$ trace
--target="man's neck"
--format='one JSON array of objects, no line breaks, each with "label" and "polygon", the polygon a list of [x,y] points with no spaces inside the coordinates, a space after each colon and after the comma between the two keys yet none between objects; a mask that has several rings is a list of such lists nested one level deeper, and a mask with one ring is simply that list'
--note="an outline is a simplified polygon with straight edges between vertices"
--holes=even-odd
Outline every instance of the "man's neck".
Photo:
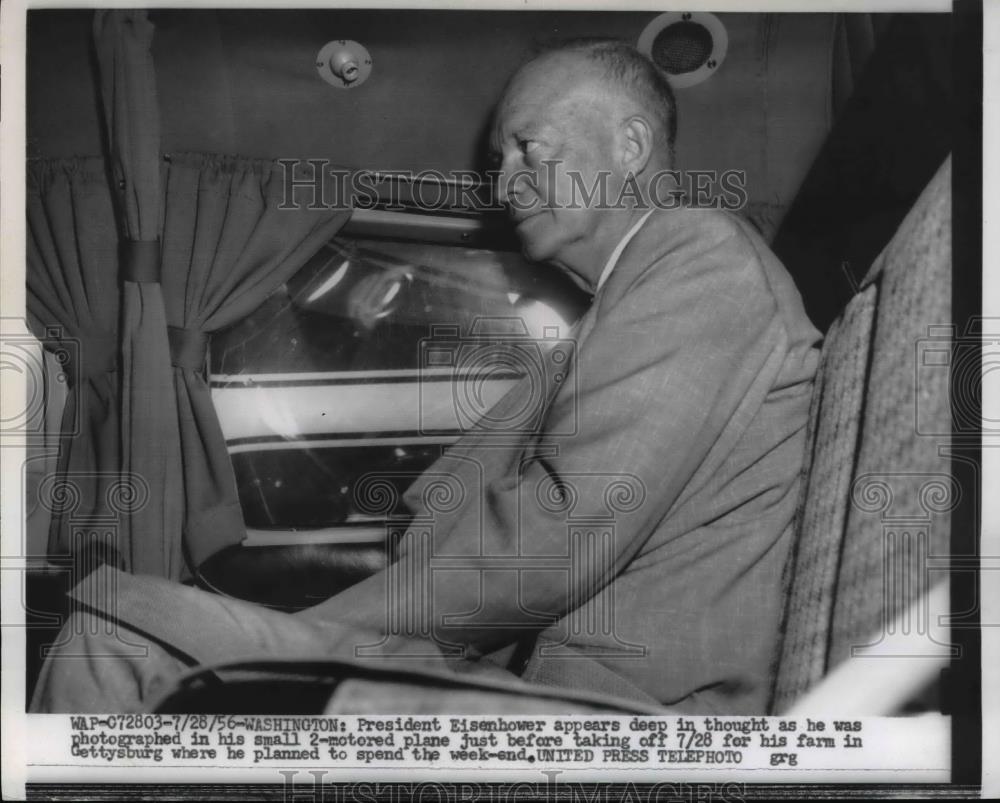
[{"label": "man's neck", "polygon": [[586,244],[582,243],[563,260],[554,260],[553,263],[571,275],[584,290],[590,293],[595,293],[600,278],[611,256],[619,244],[651,208],[647,207],[639,207],[608,211],[607,224],[596,238],[591,238]]}]

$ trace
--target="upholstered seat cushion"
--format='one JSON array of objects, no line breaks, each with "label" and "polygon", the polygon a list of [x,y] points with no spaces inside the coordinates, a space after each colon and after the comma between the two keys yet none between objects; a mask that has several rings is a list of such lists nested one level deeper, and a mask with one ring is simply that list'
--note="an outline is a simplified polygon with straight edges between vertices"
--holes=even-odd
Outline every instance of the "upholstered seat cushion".
[{"label": "upholstered seat cushion", "polygon": [[945,568],[950,536],[948,512],[957,499],[948,457],[940,452],[950,436],[948,358],[951,299],[951,159],[942,165],[827,335],[815,388],[809,426],[808,449],[795,552],[786,573],[789,594],[772,711],[779,712],[819,680],[829,669],[879,636],[890,620],[936,581],[935,570]]}]

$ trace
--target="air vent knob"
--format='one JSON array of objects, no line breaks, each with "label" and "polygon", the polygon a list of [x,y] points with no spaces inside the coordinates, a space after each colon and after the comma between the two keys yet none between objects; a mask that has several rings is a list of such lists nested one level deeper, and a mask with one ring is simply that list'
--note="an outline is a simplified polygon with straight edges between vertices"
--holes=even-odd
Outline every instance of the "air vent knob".
[{"label": "air vent knob", "polygon": [[334,40],[326,44],[317,55],[316,62],[317,71],[324,81],[338,88],[354,88],[362,84],[368,77],[372,68],[372,59],[366,48],[354,40]]}]

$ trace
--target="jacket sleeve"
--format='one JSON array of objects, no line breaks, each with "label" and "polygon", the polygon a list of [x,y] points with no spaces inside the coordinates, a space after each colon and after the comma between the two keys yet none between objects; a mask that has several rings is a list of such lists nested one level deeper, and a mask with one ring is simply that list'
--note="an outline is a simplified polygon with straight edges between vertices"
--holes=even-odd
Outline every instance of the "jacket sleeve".
[{"label": "jacket sleeve", "polygon": [[[762,403],[778,374],[787,348],[787,337],[759,260],[745,239],[733,228],[723,237],[654,259],[611,297],[599,299],[595,326],[577,349],[571,376],[549,409],[541,438],[527,446],[515,465],[480,488],[482,505],[470,505],[433,533],[432,548],[405,551],[394,571],[382,571],[319,606],[321,614],[370,627],[407,620],[439,642],[474,655],[511,642],[527,628],[546,626],[597,592],[629,563],[664,516],[722,461]],[[596,542],[586,534],[613,519],[613,542]],[[387,583],[421,574],[433,582],[410,584],[390,595]]]}]

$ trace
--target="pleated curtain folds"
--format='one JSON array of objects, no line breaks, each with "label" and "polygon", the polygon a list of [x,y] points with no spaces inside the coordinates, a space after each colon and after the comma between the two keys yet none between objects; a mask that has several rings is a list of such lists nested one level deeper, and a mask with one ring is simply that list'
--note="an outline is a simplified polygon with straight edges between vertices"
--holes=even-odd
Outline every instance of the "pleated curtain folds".
[{"label": "pleated curtain folds", "polygon": [[42,479],[40,494],[52,511],[47,550],[50,557],[69,556],[79,545],[73,543],[74,523],[79,523],[78,531],[87,539],[88,521],[116,522],[112,495],[120,480],[121,460],[118,349],[119,298],[117,230],[104,159],[83,158],[44,162],[30,161],[26,173],[27,315],[33,333],[56,358],[67,392],[62,418],[55,477]]},{"label": "pleated curtain folds", "polygon": [[[128,571],[179,579],[217,550],[240,541],[245,533],[231,464],[206,381],[207,352],[211,334],[252,312],[330,239],[349,217],[349,209],[282,204],[289,167],[267,160],[200,154],[162,155],[151,44],[154,28],[143,11],[96,11],[94,27],[109,148],[109,158],[33,161],[28,172],[28,308],[33,330],[51,350],[69,344],[72,389],[64,418],[63,442],[57,473],[81,486],[73,511],[108,514],[108,486],[117,488],[116,562]],[[70,551],[67,517],[55,515],[50,533],[49,554]]]},{"label": "pleated curtain folds", "polygon": [[142,487],[146,501],[128,513],[126,567],[136,572],[176,578],[182,576],[182,540],[183,500],[180,443],[166,328],[167,324],[158,263],[158,238],[161,221],[160,123],[151,47],[154,30],[144,11],[95,11],[94,35],[100,75],[100,86],[112,173],[119,204],[122,264],[121,374],[123,472]]},{"label": "pleated curtain folds", "polygon": [[285,184],[285,168],[274,162],[202,155],[174,155],[165,169],[165,213],[162,234],[163,287],[173,352],[173,375],[179,423],[186,507],[184,524],[190,556],[195,566],[220,549],[242,540],[244,527],[231,464],[203,371],[209,335],[238,321],[258,307],[274,289],[285,282],[337,232],[349,216],[345,210],[281,209]]}]

